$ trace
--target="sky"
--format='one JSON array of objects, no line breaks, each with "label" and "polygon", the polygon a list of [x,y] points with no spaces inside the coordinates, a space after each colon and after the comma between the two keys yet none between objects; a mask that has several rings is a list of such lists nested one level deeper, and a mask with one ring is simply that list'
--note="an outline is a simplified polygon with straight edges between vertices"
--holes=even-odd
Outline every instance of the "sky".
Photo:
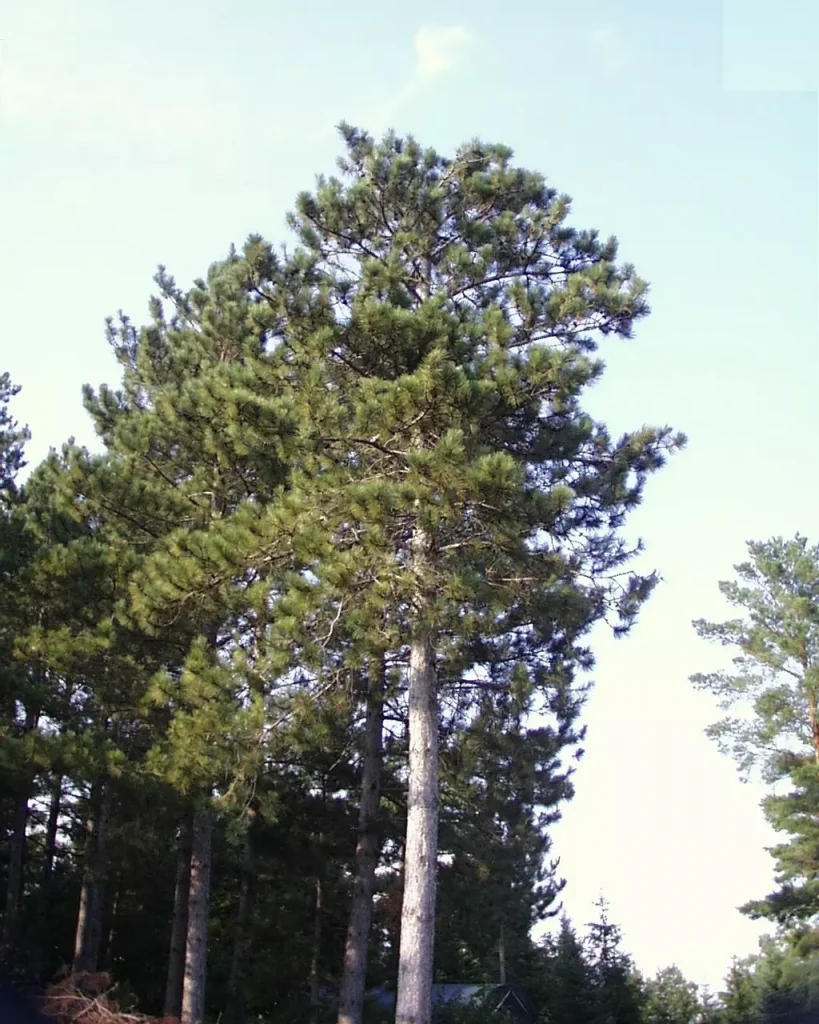
[{"label": "sky", "polygon": [[804,532],[816,540],[818,332],[819,5],[812,0],[623,0],[573,5],[552,0],[382,3],[162,0],[3,0],[0,13],[0,363],[23,388],[14,411],[33,428],[32,462],[69,437],[94,443],[79,395],[82,384],[117,380],[103,334],[104,317],[121,309],[142,320],[159,262],[186,285],[252,231],[282,241],[285,213],[318,172],[331,172],[339,149],[333,126],[343,118],[376,133],[392,127],[446,153],[473,136],[510,145],[519,161],[574,198],[572,223],[619,237],[622,256],[652,283],[652,314],[630,342],[606,342],[607,372],[587,404],[616,431],[665,422],[689,434],[689,447],[652,480],[628,530],[645,541],[643,564],[664,578],[628,639],[596,638],[595,689],[586,711],[586,754],[576,771],[576,792],[553,836],[567,882],[565,908],[579,926],[594,917],[593,901],[603,892],[639,966],[648,973],[673,962],[695,981],[717,988],[733,956],[754,952],[761,929],[735,909],[772,888],[771,834],[759,810],[760,785],[739,783],[734,767],[702,734],[716,708],[687,682],[691,673],[724,666],[725,655],[696,638],[691,619],[727,617],[716,586],[744,556],[746,540]]}]

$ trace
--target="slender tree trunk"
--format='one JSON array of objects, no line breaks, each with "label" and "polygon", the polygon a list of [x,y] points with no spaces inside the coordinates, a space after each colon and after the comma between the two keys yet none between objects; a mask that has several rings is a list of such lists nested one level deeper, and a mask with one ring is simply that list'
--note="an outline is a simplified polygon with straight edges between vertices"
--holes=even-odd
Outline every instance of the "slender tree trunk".
[{"label": "slender tree trunk", "polygon": [[[809,717],[815,761],[819,765],[819,717],[817,714],[817,702],[815,694],[811,688],[808,688],[808,695]],[[805,672],[807,673],[807,659],[804,663]]]},{"label": "slender tree trunk", "polygon": [[[2,946],[7,949],[12,949],[17,945],[22,914],[23,876],[27,843],[27,831],[29,816],[29,804],[35,773],[30,761],[24,767],[15,799],[10,840],[6,898],[2,937]],[[28,737],[36,727],[39,719],[39,711],[32,709],[27,712],[24,727],[24,736]]]},{"label": "slender tree trunk", "polygon": [[90,971],[98,970],[103,931],[108,862],[107,864],[107,840],[111,809],[111,796],[110,785],[105,781],[103,788],[94,858],[92,905],[92,912],[89,918],[87,956]]},{"label": "slender tree trunk", "polygon": [[506,952],[504,929],[503,924],[500,924],[499,945],[498,949],[499,955],[499,983],[504,986],[507,982],[507,975]]},{"label": "slender tree trunk", "polygon": [[33,973],[40,974],[54,947],[51,915],[53,896],[54,870],[56,858],[60,815],[62,803],[63,775],[57,775],[52,782],[52,786],[44,842],[44,849],[37,905],[37,942],[32,967]]},{"label": "slender tree trunk", "polygon": [[320,977],[320,961],[323,919],[323,895],[321,878],[317,877],[315,881],[314,916],[310,976],[310,1011],[309,1020],[310,1024],[318,1024],[321,1006]]},{"label": "slender tree trunk", "polygon": [[117,875],[116,885],[113,890],[113,894],[106,917],[106,926],[104,932],[104,941],[101,945],[99,960],[100,966],[104,966],[104,970],[110,970],[113,963],[113,947],[116,935],[117,914],[122,894],[124,879],[122,872]]},{"label": "slender tree trunk", "polygon": [[245,1013],[245,964],[247,953],[247,932],[250,913],[250,904],[252,869],[252,851],[249,834],[245,838],[245,847],[236,917],[236,929],[234,937],[230,976],[229,977],[225,1018],[226,1024],[243,1024]]},{"label": "slender tree trunk", "polygon": [[[425,602],[421,601],[416,611],[416,632],[411,644],[408,686],[409,727],[408,786],[408,813],[404,865],[404,890],[402,908],[396,1014],[396,1024],[430,1024],[433,969],[435,912],[437,872],[438,806],[438,703],[433,635],[427,622]],[[420,530],[413,539],[413,559],[417,574],[423,574],[429,542]]]},{"label": "slender tree trunk", "polygon": [[59,774],[54,780],[50,799],[44,846],[44,855],[41,878],[41,900],[42,914],[47,915],[50,909],[54,867],[56,857],[58,832],[62,798],[63,776]]},{"label": "slender tree trunk", "polygon": [[209,808],[198,808],[194,814],[188,907],[188,919],[181,1019],[182,1024],[203,1024],[205,1011],[205,994],[207,973],[208,927],[210,896],[211,856],[211,836],[212,826]]},{"label": "slender tree trunk", "polygon": [[377,824],[382,766],[384,661],[382,656],[370,660],[358,832],[355,858],[355,874],[345,950],[338,1020],[338,1024],[361,1024],[366,984],[368,947],[378,852],[378,835]]},{"label": "slender tree trunk", "polygon": [[[52,898],[53,877],[58,845],[59,824],[62,807],[63,786],[64,778],[63,773],[58,773],[53,777],[49,807],[49,811],[46,828],[40,890],[40,915],[42,924],[48,924]],[[70,703],[73,692],[73,686],[69,686],[66,695],[66,703]]]},{"label": "slender tree trunk", "polygon": [[74,956],[72,968],[73,973],[79,973],[89,969],[86,962],[84,951],[87,945],[87,937],[88,924],[91,911],[91,904],[92,896],[90,878],[87,871],[84,874],[81,890],[75,934]]},{"label": "slender tree trunk", "polygon": [[[44,953],[46,946],[46,938],[51,932],[51,912],[53,896],[54,871],[58,847],[59,826],[62,803],[64,775],[60,772],[53,777],[45,838],[39,899],[39,916],[40,952]],[[68,685],[65,696],[66,705],[70,704],[74,685]]]},{"label": "slender tree trunk", "polygon": [[73,973],[93,972],[98,969],[103,924],[107,862],[107,836],[111,805],[110,785],[103,778],[92,789],[91,807],[87,830],[84,870],[75,938]]},{"label": "slender tree trunk", "polygon": [[181,824],[178,839],[176,874],[171,932],[163,1013],[165,1017],[177,1018],[181,1017],[188,919],[188,906],[190,878],[192,830],[192,817],[187,813]]}]

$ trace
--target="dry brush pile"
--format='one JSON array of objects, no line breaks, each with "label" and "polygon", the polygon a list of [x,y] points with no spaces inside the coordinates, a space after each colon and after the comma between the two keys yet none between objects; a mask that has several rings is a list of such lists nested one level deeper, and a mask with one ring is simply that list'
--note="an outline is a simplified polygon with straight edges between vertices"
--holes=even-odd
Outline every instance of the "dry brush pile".
[{"label": "dry brush pile", "polygon": [[175,1018],[156,1018],[122,1010],[116,998],[116,987],[107,973],[101,972],[66,976],[55,980],[47,989],[41,1008],[46,1017],[55,1024],[179,1024]]}]

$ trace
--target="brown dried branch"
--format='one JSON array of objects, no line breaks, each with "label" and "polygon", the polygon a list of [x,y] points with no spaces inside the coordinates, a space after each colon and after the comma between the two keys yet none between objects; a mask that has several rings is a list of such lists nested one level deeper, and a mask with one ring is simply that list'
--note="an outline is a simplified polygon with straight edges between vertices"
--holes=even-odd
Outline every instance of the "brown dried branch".
[{"label": "brown dried branch", "polygon": [[114,997],[115,989],[109,974],[101,972],[71,975],[55,980],[47,990],[41,1006],[43,1014],[57,1024],[179,1024],[175,1018],[154,1018],[139,1014],[122,1012]]}]

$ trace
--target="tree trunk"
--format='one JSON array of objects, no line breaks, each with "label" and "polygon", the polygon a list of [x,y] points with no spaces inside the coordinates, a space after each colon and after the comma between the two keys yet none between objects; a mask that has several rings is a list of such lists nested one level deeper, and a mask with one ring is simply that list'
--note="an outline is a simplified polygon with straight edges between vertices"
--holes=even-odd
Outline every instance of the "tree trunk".
[{"label": "tree trunk", "polygon": [[384,662],[382,656],[370,660],[358,832],[355,856],[355,873],[342,976],[338,1024],[361,1024],[366,984],[368,947],[378,852],[378,835],[377,824],[382,764]]},{"label": "tree trunk", "polygon": [[44,842],[44,850],[37,904],[37,940],[32,969],[34,974],[40,974],[47,957],[50,957],[54,949],[52,919],[51,915],[53,895],[54,869],[56,859],[60,812],[61,813],[63,780],[62,775],[58,775],[53,779]]},{"label": "tree trunk", "polygon": [[310,1007],[309,1024],[318,1024],[321,1006],[320,977],[320,962],[323,916],[323,898],[321,878],[316,878],[315,885],[314,917],[310,977]]},{"label": "tree trunk", "polygon": [[[809,717],[815,761],[819,765],[819,717],[817,714],[817,706],[816,695],[809,686],[807,695],[808,699]],[[807,658],[803,663],[806,675],[808,668]]]},{"label": "tree trunk", "polygon": [[41,878],[41,905],[43,914],[47,915],[50,909],[52,881],[57,849],[57,843],[62,796],[63,776],[59,774],[54,780],[50,799],[44,846],[44,855]]},{"label": "tree trunk", "polygon": [[121,871],[117,877],[117,881],[113,891],[113,897],[110,902],[106,919],[106,927],[104,931],[104,941],[101,945],[99,960],[99,966],[106,971],[110,971],[113,965],[113,948],[116,936],[117,916],[125,879]]},{"label": "tree trunk", "polygon": [[95,971],[99,969],[99,961],[103,932],[103,922],[105,906],[105,894],[107,878],[107,839],[111,808],[111,794],[109,785],[104,782],[96,840],[96,846],[94,858],[92,910],[89,921],[87,955],[89,965],[88,970]]},{"label": "tree trunk", "polygon": [[163,1013],[165,1017],[177,1018],[181,1017],[188,919],[188,906],[190,878],[192,830],[192,818],[187,813],[181,824],[178,838],[177,859],[172,922]]},{"label": "tree trunk", "polygon": [[243,1024],[245,1013],[245,964],[247,953],[247,932],[250,913],[250,902],[252,871],[252,855],[249,834],[245,838],[245,850],[242,868],[230,974],[228,982],[227,1002],[225,1016],[226,1024]]},{"label": "tree trunk", "polygon": [[183,1024],[203,1024],[205,1009],[205,994],[207,971],[208,929],[210,894],[211,856],[211,821],[209,808],[200,808],[194,813],[188,906],[188,917],[181,1020]]},{"label": "tree trunk", "polygon": [[[5,910],[2,937],[2,944],[5,949],[12,949],[17,946],[22,912],[23,878],[27,841],[27,829],[29,817],[29,802],[35,774],[30,759],[23,767],[15,800],[10,840]],[[23,734],[26,738],[36,728],[39,717],[39,711],[29,710],[26,715]]]},{"label": "tree trunk", "polygon": [[[417,630],[411,645],[408,686],[409,730],[409,752],[408,813],[404,865],[404,890],[402,908],[396,1016],[396,1024],[430,1024],[437,870],[438,792],[438,722],[437,685],[432,632],[425,622],[422,608],[417,621]],[[413,553],[426,554],[424,535],[416,535]]]},{"label": "tree trunk", "polygon": [[107,835],[111,806],[110,787],[106,780],[101,780],[92,787],[90,815],[88,820],[84,870],[75,938],[73,973],[93,972],[98,969],[100,947],[102,938],[107,862]]},{"label": "tree trunk", "polygon": [[23,876],[27,838],[27,829],[29,812],[30,778],[22,783],[16,798],[9,848],[9,856],[5,913],[3,925],[3,945],[7,950],[17,946],[22,912]]},{"label": "tree trunk", "polygon": [[507,982],[507,975],[506,952],[504,928],[502,923],[500,927],[498,953],[499,951],[499,983],[504,986]]}]

